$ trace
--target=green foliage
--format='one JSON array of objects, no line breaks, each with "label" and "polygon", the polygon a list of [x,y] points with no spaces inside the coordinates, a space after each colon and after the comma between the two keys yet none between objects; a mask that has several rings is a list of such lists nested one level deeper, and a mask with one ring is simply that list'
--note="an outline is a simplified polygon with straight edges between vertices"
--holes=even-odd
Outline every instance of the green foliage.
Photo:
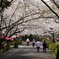
[{"label": "green foliage", "polygon": [[1,11],[5,8],[9,7],[11,4],[11,3],[13,0],[10,1],[10,2],[7,0],[1,0],[0,3],[1,10],[0,11]]},{"label": "green foliage", "polygon": [[22,40],[16,39],[13,41],[15,42],[19,45],[23,44],[22,43]]},{"label": "green foliage", "polygon": [[55,57],[56,57],[57,51],[59,47],[59,44],[54,43],[49,45],[49,49],[51,50]]},{"label": "green foliage", "polygon": [[29,36],[30,41],[34,40],[33,39],[33,35],[31,33]]},{"label": "green foliage", "polygon": [[14,47],[9,47],[9,49],[12,49]]},{"label": "green foliage", "polygon": [[57,52],[57,51],[59,48],[58,46],[58,49],[57,47],[53,53],[56,58]]},{"label": "green foliage", "polygon": [[0,38],[0,42],[1,44],[6,40],[4,38]]},{"label": "green foliage", "polygon": [[55,56],[56,56],[58,48],[59,48],[59,44],[53,43],[54,44],[50,44],[49,47],[49,48]]},{"label": "green foliage", "polygon": [[23,41],[26,41],[27,37],[28,38],[30,37],[27,35],[22,35],[21,37]]},{"label": "green foliage", "polygon": [[3,2],[2,1],[2,6],[6,6],[7,5]]},{"label": "green foliage", "polygon": [[49,49],[53,52],[59,47],[59,44],[54,43],[49,45]]},{"label": "green foliage", "polygon": [[51,40],[43,39],[44,40],[45,40],[48,45],[51,44],[52,41]]},{"label": "green foliage", "polygon": [[57,4],[58,5],[59,7],[59,4]]},{"label": "green foliage", "polygon": [[46,40],[46,43],[49,44],[51,43],[51,40]]},{"label": "green foliage", "polygon": [[22,44],[22,41],[18,41],[17,44],[20,45]]},{"label": "green foliage", "polygon": [[0,52],[1,55],[3,52]]},{"label": "green foliage", "polygon": [[55,56],[57,53],[57,47],[53,53]]}]

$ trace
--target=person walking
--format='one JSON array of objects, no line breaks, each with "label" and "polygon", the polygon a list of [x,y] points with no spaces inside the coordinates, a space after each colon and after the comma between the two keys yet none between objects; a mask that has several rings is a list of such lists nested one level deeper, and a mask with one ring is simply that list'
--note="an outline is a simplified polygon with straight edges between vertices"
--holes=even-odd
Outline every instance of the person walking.
[{"label": "person walking", "polygon": [[26,43],[27,41],[27,46],[29,46],[29,38],[27,38]]},{"label": "person walking", "polygon": [[39,52],[41,43],[38,39],[36,43],[37,52]]},{"label": "person walking", "polygon": [[33,48],[35,45],[35,39],[33,39],[32,44]]},{"label": "person walking", "polygon": [[18,44],[16,43],[14,43],[14,48],[18,48]]},{"label": "person walking", "polygon": [[45,41],[43,43],[43,52],[46,52],[47,45]]}]

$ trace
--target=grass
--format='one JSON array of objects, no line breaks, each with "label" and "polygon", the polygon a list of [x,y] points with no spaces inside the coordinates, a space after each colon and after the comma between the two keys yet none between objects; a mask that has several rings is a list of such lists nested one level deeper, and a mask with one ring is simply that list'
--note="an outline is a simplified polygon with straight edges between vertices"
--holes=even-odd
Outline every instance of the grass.
[{"label": "grass", "polygon": [[[13,48],[14,47],[9,47],[9,50]],[[1,54],[5,53],[1,51],[0,54]]]},{"label": "grass", "polygon": [[9,47],[9,49],[12,49],[14,47]]},{"label": "grass", "polygon": [[0,52],[1,55],[3,52]]}]

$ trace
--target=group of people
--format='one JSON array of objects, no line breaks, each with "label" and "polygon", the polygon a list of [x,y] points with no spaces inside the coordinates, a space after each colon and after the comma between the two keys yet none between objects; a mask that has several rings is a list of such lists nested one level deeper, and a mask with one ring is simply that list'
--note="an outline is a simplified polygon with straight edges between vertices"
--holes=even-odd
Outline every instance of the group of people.
[{"label": "group of people", "polygon": [[[43,44],[43,52],[46,52],[47,45],[45,41],[42,43],[38,40],[36,42],[35,39],[34,40],[33,38],[32,43],[33,48],[36,44],[37,52],[39,52],[41,44],[42,46]],[[27,46],[29,46],[29,39],[27,39],[26,42],[27,42]]]},{"label": "group of people", "polygon": [[[38,51],[39,53],[41,44],[43,47],[43,52],[47,53],[46,52],[47,45],[45,39],[42,44],[39,40],[35,41],[35,38],[34,40],[33,38],[32,43],[33,48],[36,44],[37,53]],[[58,59],[59,57],[59,48],[57,51],[56,59]],[[18,44],[16,43],[14,43],[14,48],[18,48]],[[27,42],[27,46],[29,46],[29,39],[27,39],[26,42]]]},{"label": "group of people", "polygon": [[[32,41],[32,44],[33,48],[36,44],[37,52],[39,52],[41,44],[42,45],[43,45],[43,52],[46,52],[47,45],[45,41],[44,40],[43,44],[38,40],[36,42],[34,38]],[[16,43],[14,43],[14,48],[18,48],[18,44]],[[27,46],[29,46],[29,39],[27,39],[26,42],[27,42]]]},{"label": "group of people", "polygon": [[[33,38],[32,44],[33,48],[36,44],[37,53],[38,51],[39,53],[41,44],[43,47],[43,52],[47,53],[46,52],[46,48],[48,47],[46,41],[44,40],[42,44],[38,39],[36,42]],[[57,50],[56,59],[59,59],[59,47]],[[27,39],[27,45],[29,45],[29,39]]]},{"label": "group of people", "polygon": [[41,44],[42,46],[43,44],[43,52],[46,52],[47,45],[45,41],[42,43],[38,40],[37,40],[36,44],[37,52],[39,52]]}]

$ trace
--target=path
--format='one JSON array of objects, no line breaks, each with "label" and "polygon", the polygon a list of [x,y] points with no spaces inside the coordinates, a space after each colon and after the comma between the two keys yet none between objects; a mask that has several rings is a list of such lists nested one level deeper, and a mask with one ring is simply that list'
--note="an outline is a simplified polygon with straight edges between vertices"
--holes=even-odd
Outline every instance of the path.
[{"label": "path", "polygon": [[20,45],[18,49],[12,49],[7,52],[3,53],[5,54],[0,54],[0,59],[56,59],[54,58],[53,57],[53,56],[50,51],[46,50],[48,51],[45,53],[42,52],[42,45],[39,53],[37,52],[36,51],[36,47],[33,48],[30,44],[30,46],[22,45]]}]

